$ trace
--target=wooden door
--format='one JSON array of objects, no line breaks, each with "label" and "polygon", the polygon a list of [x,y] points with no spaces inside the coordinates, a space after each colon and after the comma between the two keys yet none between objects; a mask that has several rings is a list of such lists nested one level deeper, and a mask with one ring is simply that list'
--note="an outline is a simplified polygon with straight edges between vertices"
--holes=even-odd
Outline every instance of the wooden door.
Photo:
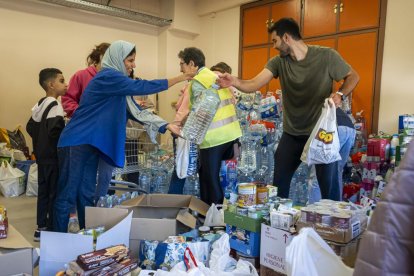
[{"label": "wooden door", "polygon": [[[246,49],[243,50],[242,59],[243,57],[241,79],[246,80],[250,79],[254,77],[263,70],[268,60],[268,48],[266,45],[265,47]],[[266,85],[259,89],[263,93],[267,92],[266,89]],[[245,92],[251,92],[250,90]]]},{"label": "wooden door", "polygon": [[361,29],[371,28],[379,26],[380,10],[380,0],[340,0],[339,25],[339,32]]},{"label": "wooden door", "polygon": [[337,15],[339,10],[337,5],[339,5],[338,0],[304,0],[304,6],[303,29],[303,36],[308,37],[334,34],[336,30]]},{"label": "wooden door", "polygon": [[294,19],[300,26],[301,5],[300,0],[286,0],[288,1],[283,1],[274,3],[271,7],[271,19],[275,22],[282,18],[286,17],[290,17]]},{"label": "wooden door", "polygon": [[244,10],[243,15],[243,30],[242,35],[243,47],[262,44],[265,44],[269,42],[269,35],[267,31],[266,21],[269,20],[270,11],[268,6],[259,6]]},{"label": "wooden door", "polygon": [[364,115],[366,119],[368,133],[371,133],[373,109],[374,97],[374,89],[376,60],[377,38],[377,34],[376,30],[371,32],[342,36],[338,38],[338,51],[345,60],[348,63],[356,70],[360,77],[360,81],[352,94],[352,111],[354,115],[359,111],[364,110]]}]

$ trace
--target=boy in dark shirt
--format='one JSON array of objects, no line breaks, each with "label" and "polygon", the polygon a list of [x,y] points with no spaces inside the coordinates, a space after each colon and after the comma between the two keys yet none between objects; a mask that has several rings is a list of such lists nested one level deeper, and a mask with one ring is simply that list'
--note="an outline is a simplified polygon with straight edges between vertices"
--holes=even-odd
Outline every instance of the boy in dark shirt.
[{"label": "boy in dark shirt", "polygon": [[67,90],[67,85],[61,71],[55,68],[47,68],[40,71],[39,76],[39,83],[46,92],[46,97],[41,98],[37,104],[32,109],[32,115],[27,124],[26,129],[33,141],[33,150],[38,166],[38,189],[37,212],[37,229],[34,234],[34,241],[40,241],[40,231],[45,230],[53,231],[53,208],[56,195],[56,190],[59,173],[57,150],[57,144],[61,133],[65,125],[63,108],[57,98],[65,94]]}]

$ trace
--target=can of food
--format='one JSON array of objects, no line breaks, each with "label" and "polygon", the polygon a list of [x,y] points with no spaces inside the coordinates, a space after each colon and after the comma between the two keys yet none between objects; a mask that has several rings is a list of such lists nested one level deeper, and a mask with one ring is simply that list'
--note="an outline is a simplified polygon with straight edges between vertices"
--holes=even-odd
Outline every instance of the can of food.
[{"label": "can of food", "polygon": [[332,213],[326,210],[321,210],[316,212],[315,222],[318,223],[328,226],[331,226],[332,224]]},{"label": "can of food", "polygon": [[337,209],[346,210],[351,210],[351,205],[349,203],[345,202],[337,202],[335,206]]},{"label": "can of food", "polygon": [[258,213],[255,207],[249,207],[248,210],[248,217],[255,219],[258,219],[259,218]]},{"label": "can of food", "polygon": [[199,235],[202,236],[204,236],[210,233],[210,227],[208,226],[200,226],[198,230],[199,231]]},{"label": "can of food", "polygon": [[213,228],[213,232],[216,234],[221,234],[225,233],[225,226],[216,226],[214,227]]},{"label": "can of food", "polygon": [[248,216],[248,209],[243,207],[237,207],[237,214],[244,216]]},{"label": "can of food", "polygon": [[293,201],[290,199],[286,199],[282,198],[284,199],[281,198],[279,201],[279,205],[283,205],[287,207],[288,208],[292,208],[293,206]]},{"label": "can of food", "polygon": [[267,203],[269,199],[268,188],[264,185],[258,185],[257,188],[257,204],[263,204]]},{"label": "can of food", "polygon": [[336,228],[343,229],[349,229],[351,216],[349,214],[343,213],[333,213],[332,216],[332,226]]},{"label": "can of food", "polygon": [[244,183],[239,185],[238,190],[238,206],[241,207],[249,207],[255,205],[256,205],[256,185],[251,183]]}]

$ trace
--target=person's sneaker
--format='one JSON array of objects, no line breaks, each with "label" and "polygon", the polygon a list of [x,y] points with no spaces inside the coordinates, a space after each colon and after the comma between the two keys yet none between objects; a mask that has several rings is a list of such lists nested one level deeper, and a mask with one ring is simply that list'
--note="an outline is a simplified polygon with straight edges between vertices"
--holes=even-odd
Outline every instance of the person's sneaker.
[{"label": "person's sneaker", "polygon": [[36,229],[34,233],[34,241],[36,242],[40,242],[40,230]]},{"label": "person's sneaker", "polygon": [[35,230],[34,235],[34,241],[36,242],[40,242],[41,231],[44,231],[48,229],[46,228],[39,228]]},{"label": "person's sneaker", "polygon": [[77,217],[75,216],[73,216],[69,218],[68,229],[68,233],[78,233],[80,230],[79,222]]}]

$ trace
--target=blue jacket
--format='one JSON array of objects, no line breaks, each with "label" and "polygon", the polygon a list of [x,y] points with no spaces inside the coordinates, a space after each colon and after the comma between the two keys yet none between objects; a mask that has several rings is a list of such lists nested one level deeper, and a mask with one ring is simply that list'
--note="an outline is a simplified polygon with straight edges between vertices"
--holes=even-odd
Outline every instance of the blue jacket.
[{"label": "blue jacket", "polygon": [[127,113],[126,110],[126,95],[144,95],[153,94],[168,89],[168,82],[166,79],[149,81],[145,80],[134,80],[113,69],[103,69],[91,80],[81,97],[79,105],[68,125],[64,129],[59,140],[58,147],[76,146],[85,144],[94,146],[103,153],[102,157],[111,164],[118,167],[124,167],[125,155],[124,150],[125,146]]}]

